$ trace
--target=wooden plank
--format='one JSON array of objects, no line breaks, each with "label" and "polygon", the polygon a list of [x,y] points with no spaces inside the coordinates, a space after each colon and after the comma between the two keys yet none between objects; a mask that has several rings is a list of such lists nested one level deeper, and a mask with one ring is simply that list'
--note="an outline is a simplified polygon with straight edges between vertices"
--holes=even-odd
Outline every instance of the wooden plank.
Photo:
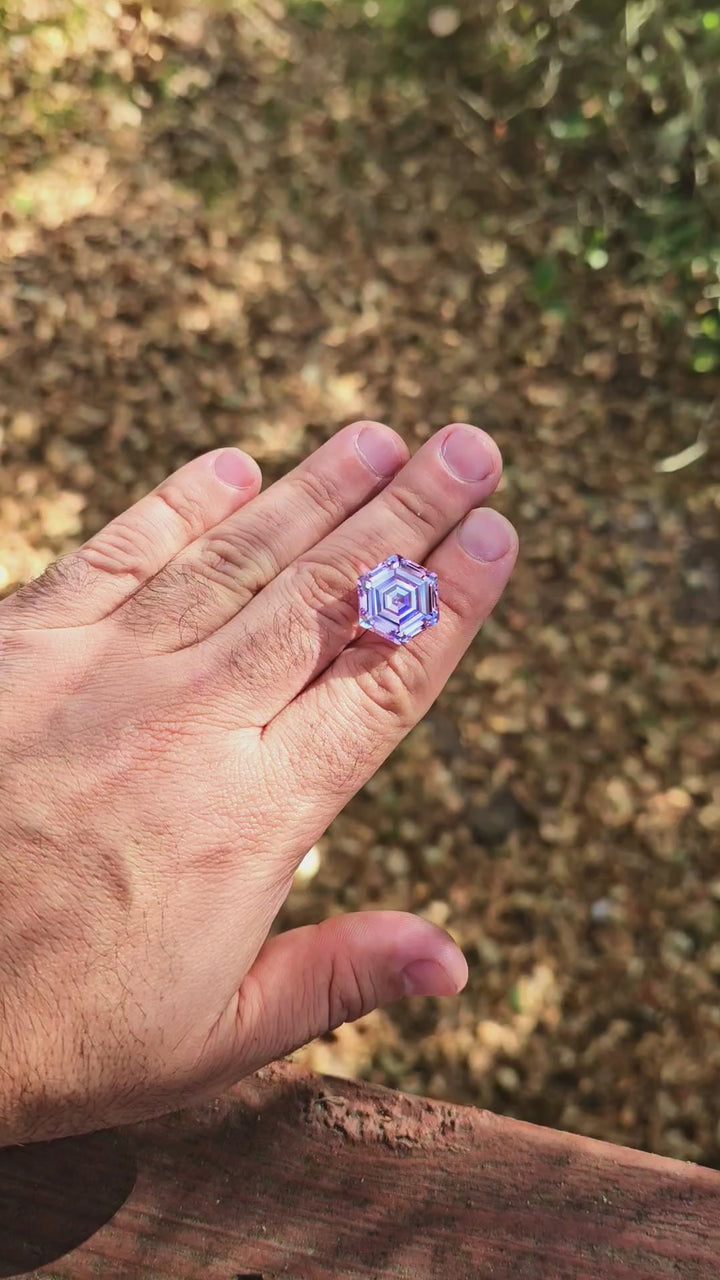
[{"label": "wooden plank", "polygon": [[303,1280],[607,1280],[716,1280],[720,1272],[720,1173],[494,1116],[331,1078],[307,1076],[286,1064],[261,1072],[215,1102],[124,1130],[0,1152],[0,1276],[28,1274],[66,1280],[136,1277],[153,1280],[234,1280],[238,1277]]}]

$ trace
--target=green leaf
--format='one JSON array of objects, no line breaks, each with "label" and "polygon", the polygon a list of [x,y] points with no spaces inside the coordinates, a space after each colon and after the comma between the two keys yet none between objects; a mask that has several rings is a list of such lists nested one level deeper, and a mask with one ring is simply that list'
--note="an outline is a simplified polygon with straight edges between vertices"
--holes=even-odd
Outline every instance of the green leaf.
[{"label": "green leaf", "polygon": [[540,258],[536,263],[533,270],[532,281],[533,290],[538,297],[542,298],[546,297],[552,293],[556,284],[558,275],[556,262],[550,258]]},{"label": "green leaf", "polygon": [[564,321],[570,317],[571,311],[569,304],[563,300],[555,299],[543,308],[543,314],[549,317],[553,317],[557,320]]},{"label": "green leaf", "polygon": [[551,120],[549,126],[552,136],[559,140],[566,140],[570,141],[587,139],[591,134],[592,128],[590,123],[580,112],[576,111],[564,117]]},{"label": "green leaf", "polygon": [[521,1012],[521,1003],[519,989],[516,983],[509,991],[507,997],[508,1006],[516,1013]]},{"label": "green leaf", "polygon": [[692,362],[692,367],[695,372],[702,374],[714,371],[718,366],[718,359],[715,354],[708,352],[701,352],[694,356]]},{"label": "green leaf", "polygon": [[720,330],[720,322],[717,315],[710,314],[703,317],[700,326],[701,331],[703,335],[710,339],[716,339]]},{"label": "green leaf", "polygon": [[596,246],[589,249],[585,256],[585,260],[590,267],[594,270],[600,270],[607,266],[609,261],[609,255],[604,247]]},{"label": "green leaf", "polygon": [[33,196],[26,193],[19,192],[11,196],[11,202],[16,211],[21,214],[28,214],[32,212],[35,206],[35,202]]}]

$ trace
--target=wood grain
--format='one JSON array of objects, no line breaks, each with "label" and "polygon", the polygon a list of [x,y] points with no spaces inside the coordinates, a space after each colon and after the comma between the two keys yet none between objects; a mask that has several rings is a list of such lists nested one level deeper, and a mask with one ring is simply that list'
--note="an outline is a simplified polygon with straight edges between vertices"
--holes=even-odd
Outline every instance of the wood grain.
[{"label": "wood grain", "polygon": [[494,1116],[331,1078],[309,1077],[284,1064],[258,1074],[215,1102],[126,1130],[0,1152],[0,1276],[27,1274],[66,1280],[141,1277],[151,1280],[279,1280],[365,1280],[389,1277],[411,1280],[716,1280],[720,1272],[720,1173]]}]

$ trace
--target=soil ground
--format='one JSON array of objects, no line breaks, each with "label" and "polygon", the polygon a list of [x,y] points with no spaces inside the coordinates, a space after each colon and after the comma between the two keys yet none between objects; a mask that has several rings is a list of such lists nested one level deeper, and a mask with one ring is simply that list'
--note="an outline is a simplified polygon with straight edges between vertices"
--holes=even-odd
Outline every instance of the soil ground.
[{"label": "soil ground", "polygon": [[715,439],[701,460],[671,471],[665,462],[711,432],[720,385],[717,373],[699,377],[680,351],[676,331],[656,323],[653,300],[628,269],[568,265],[554,280],[545,267],[574,171],[548,177],[555,204],[537,200],[538,143],[488,122],[456,94],[401,80],[351,81],[348,66],[367,52],[353,30],[315,29],[267,3],[213,16],[201,6],[97,5],[83,29],[17,21],[3,47],[0,93],[4,115],[0,239],[0,586],[10,592],[196,453],[227,442],[253,451],[271,481],[352,418],[389,421],[413,448],[448,420],[472,421],[495,433],[506,461],[498,503],[519,528],[523,552],[511,589],[430,714],[329,830],[300,876],[279,922],[284,927],[365,906],[409,908],[449,928],[469,957],[470,985],[457,1000],[412,1000],[342,1029],[301,1054],[312,1065],[676,1156],[720,1165],[720,679],[720,459]]}]

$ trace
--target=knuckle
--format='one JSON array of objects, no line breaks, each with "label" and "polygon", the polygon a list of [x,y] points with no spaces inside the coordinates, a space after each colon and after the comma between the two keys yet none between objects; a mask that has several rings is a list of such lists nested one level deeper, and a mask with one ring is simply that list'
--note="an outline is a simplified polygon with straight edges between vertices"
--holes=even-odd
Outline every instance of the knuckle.
[{"label": "knuckle", "polygon": [[[276,689],[282,670],[281,661],[285,668],[304,668],[312,662],[312,636],[302,625],[293,625],[291,615],[277,616],[273,621],[272,639],[269,643],[267,634],[246,627],[227,649],[227,673],[233,685],[239,690],[247,687],[255,691],[264,693]],[[277,657],[281,652],[282,660]]]},{"label": "knuckle", "polygon": [[297,669],[306,669],[317,657],[321,647],[317,634],[309,628],[307,619],[296,602],[291,601],[288,608],[277,610],[272,623],[273,644],[272,649],[272,661],[277,670],[277,654],[284,654],[286,662]]},{"label": "knuckle", "polygon": [[388,659],[380,658],[375,646],[368,646],[368,656],[357,676],[357,685],[374,719],[378,714],[391,718],[403,726],[410,727],[417,719],[416,707],[429,685],[429,675],[421,658],[413,651],[408,649],[398,654],[392,654]]},{"label": "knuckle", "polygon": [[204,618],[209,605],[210,590],[189,565],[174,565],[169,566],[149,581],[126,602],[117,613],[118,620],[135,634],[150,635],[160,629],[166,629],[171,622],[177,624],[180,648],[195,643],[202,632]]},{"label": "knuckle", "polygon": [[243,529],[229,527],[207,536],[202,549],[201,572],[208,578],[218,584],[228,587],[245,603],[260,591],[280,570],[269,545],[261,543],[249,536]]},{"label": "knuckle", "polygon": [[393,511],[405,524],[409,524],[419,533],[436,535],[438,528],[442,528],[447,523],[447,515],[439,501],[425,494],[421,495],[401,484],[396,484],[387,489],[384,497]]},{"label": "knuckle", "polygon": [[191,494],[180,484],[171,479],[165,482],[156,492],[156,497],[159,502],[168,508],[173,515],[179,520],[184,532],[192,538],[199,536],[206,529],[206,508],[202,501]]},{"label": "knuckle", "polygon": [[306,559],[299,566],[291,581],[290,590],[293,597],[298,599],[307,611],[330,617],[346,632],[352,629],[357,619],[356,589],[346,572],[331,562],[320,559]]},{"label": "knuckle", "polygon": [[28,608],[33,609],[50,601],[57,594],[67,592],[83,592],[91,585],[92,575],[91,566],[81,550],[62,557],[51,564],[35,579],[19,588],[12,597],[13,607],[19,609]]},{"label": "knuckle", "polygon": [[335,518],[344,516],[346,511],[346,501],[337,481],[311,465],[299,471],[296,477],[296,482],[305,501],[310,500],[313,505],[319,508],[326,514]]},{"label": "knuckle", "polygon": [[247,683],[249,671],[253,673],[253,679],[258,675],[262,683],[265,669],[262,665],[264,654],[264,647],[257,644],[254,636],[242,635],[241,639],[229,646],[225,657],[227,675],[234,687],[241,688]]},{"label": "knuckle", "polygon": [[376,733],[358,733],[357,726],[348,719],[347,723],[340,717],[339,726],[332,734],[319,732],[316,736],[311,766],[315,775],[319,771],[322,777],[324,790],[330,795],[344,799],[361,785],[367,775],[377,764],[379,746]]},{"label": "knuckle", "polygon": [[109,525],[78,551],[77,555],[82,558],[88,568],[112,575],[129,575],[139,582],[145,581],[153,561],[153,541],[149,531],[140,525],[129,525],[121,518]]},{"label": "knuckle", "polygon": [[369,980],[363,983],[358,970],[350,956],[333,956],[327,990],[327,1012],[328,1028],[333,1029],[347,1022],[354,1022],[372,1009],[375,1003]]},{"label": "knuckle", "polygon": [[238,991],[236,1001],[236,1024],[238,1035],[246,1052],[250,1050],[249,1057],[256,1046],[247,1040],[251,1037],[261,1043],[263,1035],[268,1030],[264,1027],[265,1009],[262,987],[254,973],[250,970],[243,979]]}]

